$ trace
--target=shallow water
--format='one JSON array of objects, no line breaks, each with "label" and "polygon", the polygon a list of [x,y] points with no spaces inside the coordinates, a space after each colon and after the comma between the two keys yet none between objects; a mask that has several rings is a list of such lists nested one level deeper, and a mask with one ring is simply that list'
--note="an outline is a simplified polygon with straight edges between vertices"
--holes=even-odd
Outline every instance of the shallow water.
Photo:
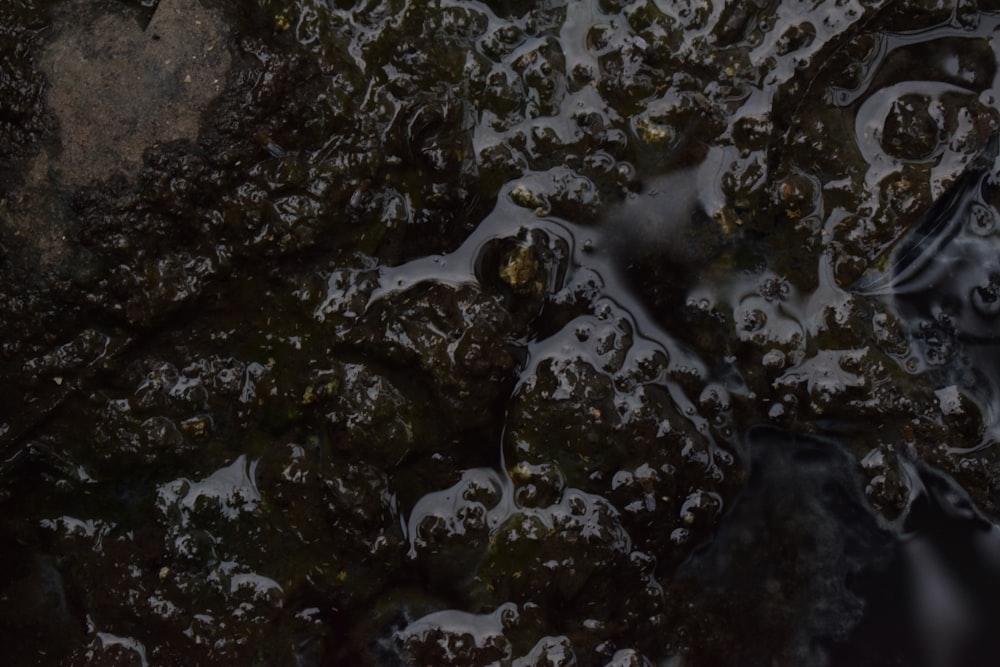
[{"label": "shallow water", "polygon": [[[448,2],[280,0],[229,2],[19,0],[0,7],[3,94],[0,140],[4,409],[0,414],[0,643],[14,664],[216,664],[947,665],[993,664],[996,654],[1000,390],[996,381],[996,156],[1000,6],[919,2]],[[171,58],[194,54],[220,65],[212,79],[151,86],[120,137],[83,134],[66,118],[144,89],[115,86],[113,72],[186,72]],[[102,84],[81,87],[52,68],[66,55],[67,39],[92,61],[76,63]],[[176,38],[186,17],[214,36],[212,58]],[[167,112],[183,98],[206,111],[172,133]]]}]

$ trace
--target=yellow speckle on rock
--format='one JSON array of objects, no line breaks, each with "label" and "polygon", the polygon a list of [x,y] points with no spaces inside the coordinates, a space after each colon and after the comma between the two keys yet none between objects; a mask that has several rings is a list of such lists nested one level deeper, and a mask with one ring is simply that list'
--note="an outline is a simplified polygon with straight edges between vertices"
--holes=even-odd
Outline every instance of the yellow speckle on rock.
[{"label": "yellow speckle on rock", "polygon": [[544,288],[542,280],[542,268],[536,257],[534,252],[530,247],[518,245],[507,254],[499,269],[499,276],[516,294],[525,295],[540,295]]},{"label": "yellow speckle on rock", "polygon": [[533,192],[525,184],[517,184],[511,191],[510,195],[515,204],[524,208],[534,208],[536,215],[544,215],[548,212],[548,207],[544,199]]},{"label": "yellow speckle on rock", "polygon": [[520,462],[508,470],[512,481],[516,483],[524,481],[531,478],[531,472],[525,463]]},{"label": "yellow speckle on rock", "polygon": [[636,121],[636,126],[643,141],[648,144],[658,144],[672,141],[675,136],[674,130],[668,125],[660,123],[647,119],[640,119]]},{"label": "yellow speckle on rock", "polygon": [[742,225],[743,221],[735,211],[730,206],[724,206],[713,212],[713,218],[725,236],[731,236],[735,234]]},{"label": "yellow speckle on rock", "polygon": [[183,433],[190,437],[199,438],[204,436],[209,430],[210,425],[207,418],[201,416],[197,416],[183,420],[180,425]]}]

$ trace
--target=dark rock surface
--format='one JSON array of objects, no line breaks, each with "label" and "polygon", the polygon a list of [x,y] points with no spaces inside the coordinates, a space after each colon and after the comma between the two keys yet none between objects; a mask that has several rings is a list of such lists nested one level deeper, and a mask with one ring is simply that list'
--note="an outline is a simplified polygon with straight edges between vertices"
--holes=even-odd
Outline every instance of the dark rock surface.
[{"label": "dark rock surface", "polygon": [[[859,276],[890,269],[953,187],[976,172],[982,185],[936,237],[947,253],[995,257],[996,192],[990,148],[1000,128],[996,2],[685,3],[602,0],[434,3],[354,0],[15,0],[0,3],[0,604],[0,653],[30,664],[336,665],[395,664],[609,665],[822,664],[941,664],[989,651],[1000,480],[998,385],[980,380],[1000,374],[992,334],[965,336],[942,308],[908,309],[893,295],[857,289]],[[992,328],[993,277],[968,268],[944,289],[931,271],[920,288],[947,303],[971,294],[984,312],[956,323]],[[953,619],[926,604],[942,591]]]}]

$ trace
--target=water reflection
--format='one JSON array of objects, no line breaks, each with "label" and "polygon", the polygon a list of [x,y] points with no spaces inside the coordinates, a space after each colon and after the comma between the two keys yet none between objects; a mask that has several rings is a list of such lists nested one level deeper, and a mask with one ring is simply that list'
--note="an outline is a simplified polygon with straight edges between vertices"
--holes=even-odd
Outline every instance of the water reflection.
[{"label": "water reflection", "polygon": [[[930,667],[990,665],[1000,649],[994,631],[1000,575],[1000,527],[985,518],[953,479],[916,461],[903,463],[911,491],[903,517],[891,523],[872,511],[857,481],[851,455],[836,442],[760,427],[748,433],[752,472],[745,489],[710,541],[695,551],[677,574],[678,587],[695,586],[701,590],[695,612],[723,616],[729,621],[721,635],[701,634],[702,628],[692,623],[692,646],[703,660],[755,664],[775,658],[773,641],[762,637],[782,636],[780,659],[793,664],[877,665],[893,660]],[[736,608],[750,615],[741,618]]]},{"label": "water reflection", "polygon": [[1000,335],[1000,292],[1000,259],[995,231],[997,218],[995,176],[997,170],[998,142],[995,138],[969,168],[933,205],[922,222],[898,241],[884,267],[867,272],[853,289],[856,293],[885,297],[906,322],[915,344],[914,356],[906,370],[932,373],[944,387],[954,383],[962,387],[981,406],[986,431],[980,444],[984,446],[996,442],[1000,404],[1000,387],[997,383],[998,360],[996,342]]},{"label": "water reflection", "polygon": [[[987,346],[961,348],[971,363],[937,343],[941,331],[962,347],[992,342],[1000,270],[994,269],[992,173],[995,169],[995,17],[983,16],[970,38],[967,26],[940,26],[918,34],[887,31],[875,36],[857,81],[826,81],[821,95],[797,101],[781,145],[775,145],[775,100],[794,93],[796,73],[807,67],[815,48],[786,59],[774,33],[755,47],[772,66],[754,85],[729,99],[728,129],[692,148],[674,120],[687,109],[674,97],[629,118],[639,169],[598,149],[584,169],[548,165],[543,142],[568,146],[589,140],[550,97],[521,144],[525,126],[496,124],[477,134],[477,150],[515,144],[532,167],[500,188],[495,208],[456,251],[378,269],[367,307],[429,281],[497,291],[526,309],[527,334],[515,342],[523,351],[504,421],[503,483],[516,489],[505,513],[554,508],[574,493],[609,494],[630,540],[649,524],[669,530],[673,548],[715,536],[678,570],[678,591],[693,577],[700,587],[740,600],[770,598],[777,619],[760,646],[737,632],[746,661],[773,659],[776,640],[791,662],[814,665],[855,658],[877,661],[887,656],[862,637],[871,625],[911,647],[922,643],[930,664],[952,664],[974,633],[958,612],[938,636],[923,633],[934,600],[979,615],[934,568],[949,569],[924,555],[948,541],[931,527],[914,528],[921,486],[893,446],[908,420],[941,423],[968,413],[957,386],[977,399],[986,423],[972,438],[990,443],[998,391],[964,375],[972,368],[991,379],[997,365]],[[464,535],[467,528],[454,522],[455,509],[430,506],[457,493],[456,486],[418,500],[411,524],[411,558],[419,524],[440,523],[442,534]],[[845,449],[831,441],[759,430],[741,438],[745,419],[860,435]],[[900,627],[886,627],[878,601],[898,593],[916,601],[916,616]],[[479,555],[504,530],[488,527],[501,504],[471,512]],[[846,31],[852,21],[823,23],[839,52],[857,54],[867,35]],[[597,107],[592,91],[567,92],[564,81],[545,90],[583,115]],[[735,460],[748,465],[752,476],[734,506],[728,489]],[[700,601],[721,626],[731,622],[732,608],[708,595]],[[605,111],[583,125],[597,137],[620,117]],[[915,44],[932,53],[918,81],[911,76]],[[617,56],[650,48],[644,37],[617,43]],[[781,549],[805,548],[779,577],[782,557],[766,545]],[[743,563],[759,558],[760,570],[734,584],[743,551]],[[852,139],[833,148],[825,133],[840,123]],[[776,576],[800,594],[758,592]],[[617,189],[602,187],[592,168],[622,176]],[[647,543],[662,563],[676,563],[669,547]],[[441,634],[465,622],[433,615]],[[647,441],[676,453],[648,460]],[[904,515],[895,525],[871,510],[870,497],[891,517]],[[870,483],[859,487],[854,467],[861,458]],[[529,522],[519,530],[542,534],[552,526]],[[693,104],[709,117],[720,98]],[[714,647],[697,646],[693,652],[709,664]],[[897,383],[905,374],[919,374],[921,386]],[[907,568],[922,572],[909,581],[892,579]],[[696,484],[683,503],[664,500]],[[766,542],[744,543],[747,532],[767,535]],[[501,577],[485,585],[517,589]],[[817,597],[824,609],[803,611]],[[725,343],[708,342],[719,329]],[[868,418],[881,424],[862,433]],[[611,27],[600,38],[617,40]]]},{"label": "water reflection", "polygon": [[[976,619],[992,615],[999,453],[989,445],[998,420],[994,321],[1000,308],[1000,268],[995,259],[998,14],[970,3],[880,2],[402,2],[275,0],[232,4],[234,73],[196,140],[145,147],[142,173],[67,194],[91,267],[39,279],[17,251],[34,228],[0,216],[4,259],[0,298],[10,325],[0,332],[9,409],[0,419],[3,559],[19,572],[0,583],[8,600],[48,596],[25,617],[1,609],[2,631],[72,636],[55,660],[73,664],[122,659],[188,664],[540,663],[616,664],[868,664],[960,661],[980,640]],[[0,5],[3,18],[26,12],[16,36],[45,27],[45,13],[29,2]],[[26,152],[40,142],[10,131],[0,141]],[[36,128],[43,110],[17,103]],[[4,28],[0,41],[28,54]]]}]

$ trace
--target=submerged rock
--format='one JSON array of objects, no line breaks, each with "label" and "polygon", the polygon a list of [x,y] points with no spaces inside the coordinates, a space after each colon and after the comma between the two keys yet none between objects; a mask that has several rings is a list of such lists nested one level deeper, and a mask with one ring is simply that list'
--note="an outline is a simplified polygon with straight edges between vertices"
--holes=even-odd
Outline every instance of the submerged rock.
[{"label": "submerged rock", "polygon": [[773,661],[820,666],[830,664],[830,645],[847,640],[866,614],[866,601],[857,584],[865,575],[887,571],[894,556],[895,544],[892,532],[880,521],[863,496],[850,455],[836,442],[760,427],[747,434],[746,445],[751,468],[747,484],[721,522],[715,534],[678,569],[672,594],[693,603],[678,619],[686,634],[692,664],[769,664]]},{"label": "submerged rock", "polygon": [[1000,577],[1000,526],[984,517],[960,486],[946,475],[922,463],[903,462],[910,493],[903,516],[890,524],[871,508],[860,488],[854,462],[838,442],[758,427],[746,436],[752,472],[746,486],[722,521],[715,535],[680,567],[669,595],[693,601],[677,621],[685,630],[684,652],[691,664],[763,664],[854,665],[915,664],[931,666],[989,664],[1000,650],[994,633]]}]

